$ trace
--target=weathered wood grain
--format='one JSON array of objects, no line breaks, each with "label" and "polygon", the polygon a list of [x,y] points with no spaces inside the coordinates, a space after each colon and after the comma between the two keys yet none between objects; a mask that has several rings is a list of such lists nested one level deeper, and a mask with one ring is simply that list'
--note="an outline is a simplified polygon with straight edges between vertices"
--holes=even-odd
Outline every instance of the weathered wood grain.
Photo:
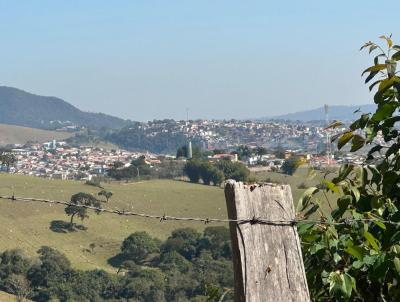
[{"label": "weathered wood grain", "polygon": [[[295,225],[275,225],[255,223],[242,223],[230,222],[230,228],[232,243],[235,278],[235,302],[254,302],[262,301],[285,302],[295,301],[297,302],[310,301],[302,257],[299,239]],[[253,217],[271,220],[291,220],[295,218],[295,214],[290,186],[286,185],[266,184],[251,186],[230,180],[225,185],[225,194],[229,219],[239,219]]]}]

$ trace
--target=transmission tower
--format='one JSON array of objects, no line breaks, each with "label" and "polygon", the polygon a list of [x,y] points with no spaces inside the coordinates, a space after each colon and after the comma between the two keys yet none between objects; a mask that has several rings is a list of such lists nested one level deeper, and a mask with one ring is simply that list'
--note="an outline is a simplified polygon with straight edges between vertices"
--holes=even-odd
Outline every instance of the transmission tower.
[{"label": "transmission tower", "polygon": [[326,128],[330,125],[329,116],[329,108],[328,104],[325,104],[324,107],[325,114],[326,132],[326,146],[327,164],[330,165],[331,163],[331,156],[332,152],[331,143],[331,134],[330,129]]}]

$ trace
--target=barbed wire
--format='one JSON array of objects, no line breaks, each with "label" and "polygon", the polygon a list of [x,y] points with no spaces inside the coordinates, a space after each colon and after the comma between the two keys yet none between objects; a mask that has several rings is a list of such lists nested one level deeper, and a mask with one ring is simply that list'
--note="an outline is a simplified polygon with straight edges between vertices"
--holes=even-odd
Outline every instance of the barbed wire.
[{"label": "barbed wire", "polygon": [[99,213],[106,213],[123,216],[133,216],[152,219],[156,219],[161,222],[168,221],[202,222],[206,224],[211,223],[228,223],[233,222],[239,224],[243,224],[247,223],[252,224],[262,224],[282,226],[293,226],[299,224],[339,225],[350,225],[357,222],[377,222],[385,224],[400,225],[400,222],[370,218],[364,218],[356,219],[346,218],[340,222],[335,222],[329,221],[324,218],[319,220],[311,219],[301,219],[297,218],[289,220],[273,220],[260,217],[242,218],[234,219],[190,217],[177,217],[164,214],[162,215],[156,215],[123,210],[98,207],[82,204],[76,204],[68,201],[54,200],[31,197],[18,197],[13,195],[11,196],[0,196],[0,199],[13,201],[34,202],[38,202],[50,204],[57,204],[67,206],[74,206],[74,207],[90,209]]}]

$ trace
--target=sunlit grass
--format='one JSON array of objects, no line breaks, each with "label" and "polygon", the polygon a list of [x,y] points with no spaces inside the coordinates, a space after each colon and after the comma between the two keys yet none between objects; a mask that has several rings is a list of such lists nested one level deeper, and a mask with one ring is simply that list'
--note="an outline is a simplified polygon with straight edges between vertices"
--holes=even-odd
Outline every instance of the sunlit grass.
[{"label": "sunlit grass", "polygon": [[[107,259],[118,253],[122,240],[135,231],[148,231],[152,236],[162,239],[168,237],[172,230],[181,227],[191,227],[200,231],[209,226],[199,222],[181,222],[171,221],[161,222],[144,218],[120,216],[105,213],[98,215],[93,212],[89,212],[90,217],[82,222],[88,230],[69,233],[57,233],[49,229],[50,223],[56,220],[68,222],[70,218],[65,215],[63,206],[43,204],[35,202],[25,202],[0,200],[0,225],[3,229],[0,233],[0,250],[15,248],[21,248],[27,254],[33,256],[42,245],[48,245],[56,248],[66,254],[76,268],[88,269],[97,268],[113,270],[107,263]],[[108,204],[103,203],[104,207],[161,215],[165,214],[173,216],[226,218],[226,208],[223,189],[215,187],[170,180],[152,180],[135,183],[117,183],[103,184],[106,190],[110,190],[114,194]],[[68,200],[72,194],[79,192],[86,192],[96,194],[100,189],[75,181],[65,181],[4,174],[0,174],[0,194],[42,198],[62,200]],[[307,169],[299,169],[295,175],[291,176],[270,172],[256,175],[259,180],[270,180],[290,184],[292,189],[295,205],[305,189],[298,189],[299,184],[315,185],[315,180],[307,180]],[[90,243],[95,243],[94,253],[89,252]]]}]

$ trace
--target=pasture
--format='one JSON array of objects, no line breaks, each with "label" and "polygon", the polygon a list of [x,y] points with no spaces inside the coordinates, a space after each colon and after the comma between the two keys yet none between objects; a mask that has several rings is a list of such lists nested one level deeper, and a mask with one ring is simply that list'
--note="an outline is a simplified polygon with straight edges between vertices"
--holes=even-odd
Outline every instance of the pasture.
[{"label": "pasture", "polygon": [[[74,232],[65,232],[57,228],[57,223],[70,221],[64,212],[64,207],[59,205],[51,205],[34,202],[25,202],[0,200],[0,250],[15,248],[20,248],[28,255],[34,255],[41,246],[46,245],[56,248],[66,254],[76,268],[87,269],[101,268],[108,270],[113,268],[107,264],[107,259],[118,253],[122,240],[135,231],[146,231],[156,238],[165,239],[174,229],[187,226],[200,230],[204,229],[205,225],[199,222],[187,223],[171,221],[163,222],[141,218],[115,215],[105,213],[98,215],[90,210],[89,218],[84,220],[83,225],[88,229]],[[108,204],[103,204],[104,207],[156,214],[165,214],[173,216],[190,216],[226,218],[226,210],[223,192],[221,188],[168,180],[155,180],[146,182],[130,183],[118,183],[104,184],[104,188],[115,193]],[[14,175],[0,174],[0,194],[21,196],[63,200],[68,200],[72,194],[79,192],[86,192],[96,194],[100,189],[75,181],[61,181]],[[92,242],[96,245],[93,252],[89,252],[89,246]],[[76,223],[81,224],[80,220],[76,219]]]},{"label": "pasture", "polygon": [[[200,231],[209,225],[199,222],[183,222],[171,221],[161,222],[145,218],[114,215],[105,213],[98,215],[92,211],[88,211],[90,217],[82,222],[78,219],[74,220],[78,224],[82,224],[88,229],[69,232],[61,227],[69,221],[69,217],[64,213],[64,206],[30,202],[0,200],[0,250],[19,248],[23,250],[27,255],[34,256],[39,248],[44,245],[53,247],[66,254],[75,268],[86,269],[100,268],[110,271],[116,271],[106,261],[118,253],[122,240],[132,233],[138,231],[144,231],[160,239],[166,239],[173,229],[184,227],[191,227]],[[226,209],[223,189],[215,187],[170,180],[152,180],[143,182],[121,183],[102,183],[105,189],[114,192],[108,204],[104,202],[102,207],[160,215],[164,214],[173,216],[194,217],[226,218]],[[0,174],[0,195],[13,195],[23,197],[33,197],[68,201],[71,195],[80,192],[96,194],[101,190],[97,187],[86,185],[82,182],[45,179],[18,175]],[[258,180],[286,183],[291,185],[295,204],[305,189],[298,189],[299,184],[315,185],[315,181],[306,181],[306,169],[300,169],[295,175],[291,176],[270,172],[257,175]],[[92,251],[89,247],[91,243],[96,244]]]}]

